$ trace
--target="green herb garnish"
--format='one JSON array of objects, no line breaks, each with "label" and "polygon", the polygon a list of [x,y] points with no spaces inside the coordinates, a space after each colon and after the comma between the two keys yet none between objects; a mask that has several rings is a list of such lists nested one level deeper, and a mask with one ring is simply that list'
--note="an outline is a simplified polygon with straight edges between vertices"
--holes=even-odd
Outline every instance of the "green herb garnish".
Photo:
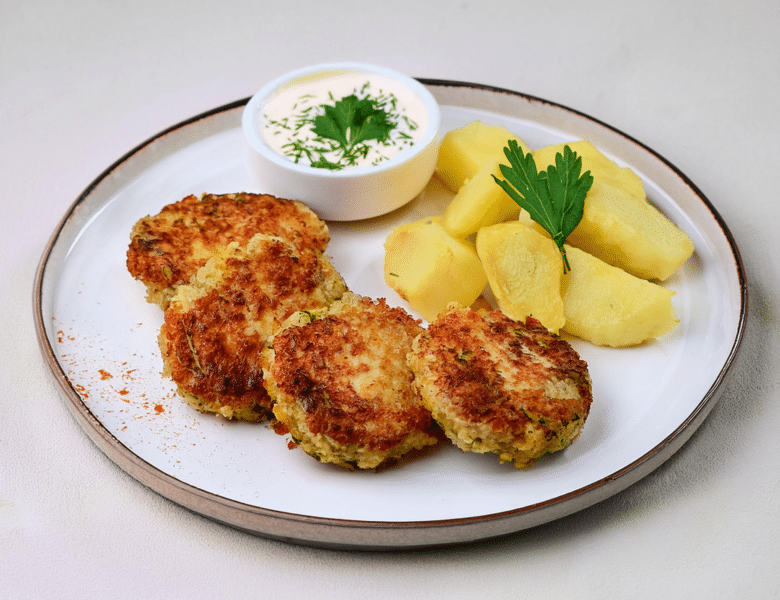
[{"label": "green herb garnish", "polygon": [[388,138],[391,131],[396,127],[396,123],[390,120],[387,112],[373,103],[369,98],[358,99],[356,95],[352,94],[343,98],[332,105],[323,105],[324,114],[315,117],[312,132],[322,138],[333,140],[339,147],[341,157],[345,160],[346,164],[355,164],[360,156],[365,156],[364,144],[371,139],[382,143]]},{"label": "green herb garnish", "polygon": [[590,170],[581,175],[582,159],[568,145],[564,146],[564,153],[556,153],[555,164],[548,166],[546,171],[537,172],[536,164],[530,152],[525,155],[515,140],[509,140],[504,152],[511,166],[500,164],[500,170],[506,180],[500,180],[494,175],[495,180],[520,207],[528,211],[532,219],[541,225],[551,236],[562,254],[564,275],[570,270],[564,247],[565,240],[581,221],[583,215],[585,198],[593,182]]}]

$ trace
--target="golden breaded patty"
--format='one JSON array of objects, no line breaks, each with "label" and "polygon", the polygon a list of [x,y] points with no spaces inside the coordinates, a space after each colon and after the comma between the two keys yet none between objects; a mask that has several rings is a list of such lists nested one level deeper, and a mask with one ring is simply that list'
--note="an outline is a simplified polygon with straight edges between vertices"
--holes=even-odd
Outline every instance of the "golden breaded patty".
[{"label": "golden breaded patty", "polygon": [[127,254],[127,267],[132,276],[142,281],[147,287],[147,300],[165,309],[177,286],[188,283],[199,267],[203,266],[213,253],[234,241],[244,246],[254,234],[262,233],[288,240],[300,250],[324,251],[330,239],[327,225],[302,203],[266,195],[239,193],[220,195],[204,194],[199,198],[191,195],[178,202],[165,206],[157,215],[144,217],[137,222],[131,231],[131,241]]},{"label": "golden breaded patty", "polygon": [[587,365],[567,342],[550,333],[540,322],[530,317],[523,323],[512,320],[499,311],[481,312],[450,306],[416,339],[408,359],[424,404],[451,440],[463,451],[498,453],[500,462],[511,462],[518,468],[527,468],[544,454],[564,449],[578,436],[590,410],[592,394]]},{"label": "golden breaded patty", "polygon": [[340,302],[335,302],[328,312],[297,315],[297,323],[284,328],[274,336],[271,347],[264,352],[265,385],[275,402],[274,414],[304,451],[321,461],[349,468],[371,469],[394,460],[411,450],[435,444],[438,440],[429,433],[432,422],[430,414],[422,405],[412,383],[413,375],[405,361],[413,340],[421,331],[418,322],[400,308],[390,308],[383,299],[376,302],[347,292]]},{"label": "golden breaded patty", "polygon": [[198,271],[190,284],[180,286],[165,313],[165,320],[158,337],[164,364],[164,374],[172,378],[185,400],[200,411],[220,414],[225,417],[255,422],[263,421],[270,416],[271,401],[263,385],[263,374],[259,355],[270,337],[289,316],[299,310],[324,308],[343,294],[346,288],[343,279],[320,253],[296,250],[292,245],[280,239],[258,234],[243,248],[234,242],[213,257]]}]

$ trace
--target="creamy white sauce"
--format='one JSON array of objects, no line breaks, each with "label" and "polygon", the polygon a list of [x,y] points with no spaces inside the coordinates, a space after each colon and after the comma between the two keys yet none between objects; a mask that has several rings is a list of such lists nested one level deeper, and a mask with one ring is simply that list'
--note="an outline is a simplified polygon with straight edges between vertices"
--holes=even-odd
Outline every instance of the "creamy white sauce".
[{"label": "creamy white sauce", "polygon": [[[333,169],[375,165],[391,159],[418,142],[428,126],[427,111],[423,100],[402,83],[386,76],[368,72],[346,71],[331,71],[300,78],[278,89],[263,106],[259,125],[262,138],[273,151],[289,160],[302,164]],[[355,133],[350,127],[341,140],[315,133],[314,119],[321,116],[329,123],[335,122],[326,112],[325,106],[337,108],[337,103],[352,94],[359,100],[369,100],[374,108],[387,116],[375,115],[374,119],[391,124],[386,139],[364,139],[352,145],[347,143],[355,140]]]}]

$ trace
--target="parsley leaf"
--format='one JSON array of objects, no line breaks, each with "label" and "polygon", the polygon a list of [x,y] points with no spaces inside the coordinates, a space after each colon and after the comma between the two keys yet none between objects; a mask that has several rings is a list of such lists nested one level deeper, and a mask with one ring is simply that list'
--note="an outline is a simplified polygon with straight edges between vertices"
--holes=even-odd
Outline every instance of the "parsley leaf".
[{"label": "parsley leaf", "polygon": [[581,175],[582,159],[568,145],[564,145],[564,152],[556,154],[555,165],[549,165],[546,171],[537,172],[536,164],[530,152],[525,155],[515,140],[509,140],[503,151],[511,166],[500,164],[501,173],[506,180],[500,180],[494,175],[494,179],[520,207],[528,211],[532,219],[549,232],[562,254],[564,275],[570,270],[564,247],[564,243],[569,234],[576,228],[583,216],[585,198],[593,182],[590,170]]},{"label": "parsley leaf", "polygon": [[368,98],[359,99],[354,93],[338,101],[333,105],[321,105],[325,113],[315,118],[312,132],[322,138],[333,140],[339,148],[341,154],[348,164],[355,164],[358,158],[367,151],[363,144],[369,140],[385,141],[396,126],[385,111],[378,107]]}]

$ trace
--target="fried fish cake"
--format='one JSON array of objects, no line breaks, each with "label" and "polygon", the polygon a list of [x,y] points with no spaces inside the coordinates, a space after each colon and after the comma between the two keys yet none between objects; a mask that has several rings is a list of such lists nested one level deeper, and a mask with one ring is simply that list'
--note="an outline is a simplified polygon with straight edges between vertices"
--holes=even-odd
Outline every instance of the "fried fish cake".
[{"label": "fried fish cake", "polygon": [[179,285],[188,283],[199,267],[203,266],[213,253],[234,241],[244,246],[254,234],[261,233],[276,236],[287,240],[300,250],[324,251],[330,239],[327,225],[303,203],[267,195],[238,193],[221,195],[204,194],[199,198],[191,195],[178,202],[165,206],[157,215],[141,218],[132,229],[126,264],[129,272],[147,286],[147,300],[165,308]]},{"label": "fried fish cake", "polygon": [[271,401],[263,385],[263,373],[260,363],[260,354],[267,341],[285,319],[298,310],[325,308],[347,290],[343,279],[320,253],[298,250],[283,240],[258,233],[244,248],[234,242],[199,269],[190,284],[180,286],[165,313],[165,320],[158,337],[164,364],[164,375],[171,377],[178,387],[179,394],[192,406],[202,412],[216,413],[228,418],[259,422],[270,416]]},{"label": "fried fish cake", "polygon": [[433,421],[412,385],[413,375],[406,363],[406,355],[411,349],[411,343],[421,330],[418,322],[400,308],[390,308],[383,299],[375,301],[348,292],[326,312],[297,315],[297,323],[284,328],[274,336],[271,346],[264,353],[265,385],[274,401],[274,415],[289,431],[292,438],[304,451],[322,462],[331,463],[347,468],[372,469],[392,462],[411,450],[435,444],[438,440],[429,431]]},{"label": "fried fish cake", "polygon": [[497,453],[501,462],[512,462],[516,468],[528,468],[543,455],[566,448],[578,436],[590,410],[592,391],[587,365],[567,342],[552,334],[538,321],[530,317],[523,323],[511,319],[499,311],[481,312],[450,306],[415,341],[408,359],[424,404],[454,444],[464,451]]}]

